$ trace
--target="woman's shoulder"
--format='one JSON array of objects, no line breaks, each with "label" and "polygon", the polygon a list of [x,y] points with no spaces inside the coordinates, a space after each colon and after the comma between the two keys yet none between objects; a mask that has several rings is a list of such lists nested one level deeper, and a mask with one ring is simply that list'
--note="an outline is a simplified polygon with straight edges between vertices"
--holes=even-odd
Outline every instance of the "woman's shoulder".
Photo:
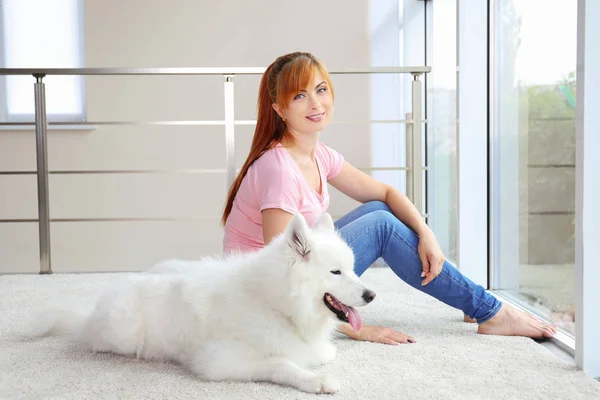
[{"label": "woman's shoulder", "polygon": [[250,168],[254,173],[263,174],[261,173],[270,174],[293,175],[293,170],[289,164],[284,151],[287,151],[281,146],[274,146],[273,148],[269,149],[258,158],[254,162]]},{"label": "woman's shoulder", "polygon": [[300,196],[301,186],[296,169],[291,164],[284,148],[279,148],[275,147],[268,150],[257,159],[249,168],[246,178],[247,180],[246,185],[249,189],[257,201],[263,206],[276,204],[281,206],[283,202],[289,206],[297,203]]}]

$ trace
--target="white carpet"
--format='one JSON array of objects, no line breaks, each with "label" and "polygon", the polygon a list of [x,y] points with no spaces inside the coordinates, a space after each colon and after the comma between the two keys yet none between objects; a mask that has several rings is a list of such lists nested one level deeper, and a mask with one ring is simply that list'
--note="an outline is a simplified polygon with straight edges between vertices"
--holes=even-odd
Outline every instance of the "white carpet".
[{"label": "white carpet", "polygon": [[[418,342],[411,345],[391,346],[350,340],[340,335],[337,360],[320,370],[335,372],[341,384],[341,390],[334,398],[343,399],[600,399],[600,384],[550,353],[547,349],[531,340],[523,338],[476,335],[476,326],[462,322],[462,313],[447,306],[409,287],[387,269],[376,268],[367,271],[362,278],[379,294],[374,302],[361,310],[365,322],[393,327],[413,336]],[[145,362],[111,355],[96,355],[67,348],[62,339],[46,338],[36,342],[22,341],[18,335],[30,313],[46,301],[72,296],[91,302],[104,286],[120,275],[115,274],[17,275],[0,276],[0,399],[230,399],[299,399],[316,397],[292,389],[264,383],[216,383],[199,381],[175,365]]]}]

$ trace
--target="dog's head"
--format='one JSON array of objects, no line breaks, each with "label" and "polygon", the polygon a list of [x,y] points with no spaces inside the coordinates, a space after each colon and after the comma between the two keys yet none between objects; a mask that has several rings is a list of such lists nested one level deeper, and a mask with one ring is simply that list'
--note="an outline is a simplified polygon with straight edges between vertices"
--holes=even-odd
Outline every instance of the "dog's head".
[{"label": "dog's head", "polygon": [[320,218],[315,227],[310,228],[301,214],[296,214],[289,224],[282,238],[286,246],[284,250],[292,261],[290,266],[292,277],[314,304],[319,312],[343,322],[348,322],[357,332],[362,325],[361,317],[355,307],[363,306],[371,302],[375,296],[374,292],[366,288],[354,271],[354,255],[352,250],[344,240],[339,235],[329,214],[325,213]]}]

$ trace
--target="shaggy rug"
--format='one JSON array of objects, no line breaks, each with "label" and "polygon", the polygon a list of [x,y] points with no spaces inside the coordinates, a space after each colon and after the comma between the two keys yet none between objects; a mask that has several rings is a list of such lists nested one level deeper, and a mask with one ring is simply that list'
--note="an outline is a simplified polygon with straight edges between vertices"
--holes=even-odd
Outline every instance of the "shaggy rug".
[{"label": "shaggy rug", "polygon": [[[378,293],[375,301],[361,310],[365,323],[392,327],[413,336],[418,343],[395,346],[353,341],[342,335],[337,336],[338,357],[331,363],[318,369],[336,374],[341,384],[341,391],[333,396],[337,399],[530,399],[600,399],[600,384],[529,338],[476,335],[476,325],[462,322],[462,313],[410,287],[400,280],[388,268],[372,268],[363,275],[364,281]],[[49,337],[36,341],[23,340],[20,336],[31,313],[47,302],[73,296],[84,302],[92,302],[104,287],[124,274],[98,274],[10,275],[0,276],[0,399],[168,399],[303,399],[318,396],[267,383],[221,383],[200,381],[174,364],[149,362],[105,354],[94,354],[69,347],[63,339]]]}]

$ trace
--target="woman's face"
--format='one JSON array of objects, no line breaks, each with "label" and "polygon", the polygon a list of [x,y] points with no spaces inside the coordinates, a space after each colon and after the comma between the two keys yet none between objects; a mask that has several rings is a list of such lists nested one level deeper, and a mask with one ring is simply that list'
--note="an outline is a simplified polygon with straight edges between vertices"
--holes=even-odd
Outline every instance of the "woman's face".
[{"label": "woman's face", "polygon": [[330,90],[326,82],[321,73],[317,71],[314,76],[313,82],[306,88],[295,94],[291,100],[287,109],[281,110],[279,106],[275,103],[273,106],[280,116],[285,119],[286,125],[291,132],[298,135],[307,134],[313,134],[322,130],[329,124],[334,110],[333,101]]}]

